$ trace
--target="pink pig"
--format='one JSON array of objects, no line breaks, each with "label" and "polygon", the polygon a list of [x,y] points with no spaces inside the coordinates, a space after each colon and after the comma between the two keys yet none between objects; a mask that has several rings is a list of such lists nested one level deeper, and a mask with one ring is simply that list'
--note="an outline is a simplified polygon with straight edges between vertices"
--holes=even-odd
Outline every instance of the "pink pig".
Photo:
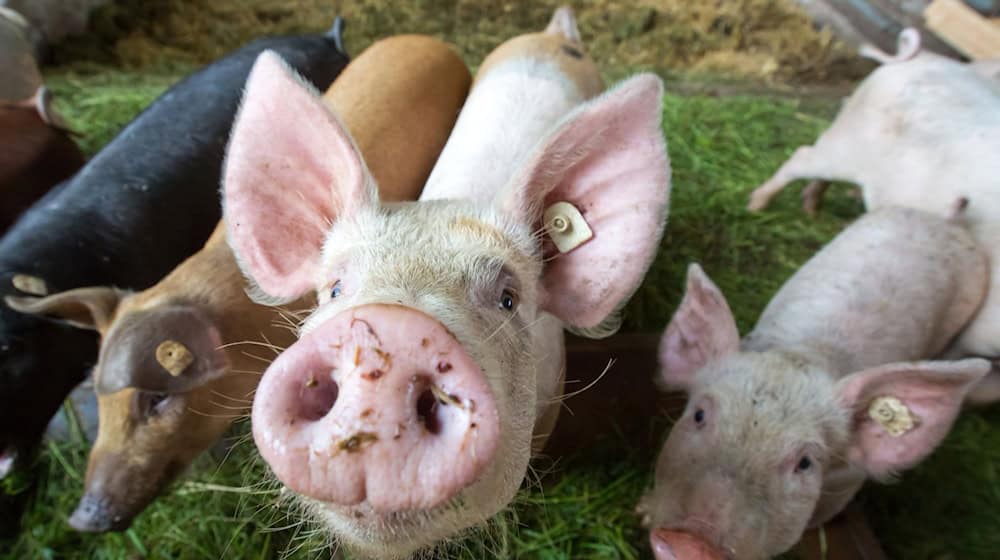
[{"label": "pink pig", "polygon": [[[884,63],[864,81],[846,103],[829,129],[811,146],[800,146],[771,178],[752,192],[749,209],[761,210],[790,182],[804,178],[816,179],[802,192],[807,211],[815,211],[830,180],[848,181],[860,185],[867,210],[900,205],[947,216],[958,197],[970,202],[965,218],[975,239],[990,252],[992,273],[989,293],[979,315],[970,323],[946,354],[952,357],[967,356],[1000,357],[1000,242],[1000,100],[1000,60],[986,60],[965,64],[919,49],[919,34],[910,28],[899,35],[900,50],[894,57],[866,46],[861,53]],[[1000,398],[1000,367],[968,395],[971,402],[991,402]]]},{"label": "pink pig", "polygon": [[[229,148],[224,179],[225,218],[230,241],[258,299],[284,302],[316,290],[319,304],[302,324],[300,340],[279,356],[264,375],[254,401],[252,418],[255,441],[278,479],[297,494],[336,540],[365,557],[402,558],[483,522],[509,504],[525,476],[532,449],[543,443],[556,416],[564,372],[563,326],[602,336],[615,331],[617,313],[639,284],[658,247],[668,205],[669,168],[661,124],[662,84],[650,74],[636,76],[596,99],[585,101],[600,78],[582,50],[571,11],[558,10],[547,32],[513,39],[486,61],[419,203],[381,203],[372,176],[339,119],[272,54],[262,54],[251,74]],[[566,70],[586,64],[584,77]]]},{"label": "pink pig", "polygon": [[638,509],[651,533],[651,543],[658,560],[757,559],[778,555],[796,544],[806,527],[823,523],[841,510],[869,477],[880,481],[911,467],[928,455],[948,433],[968,388],[990,370],[987,360],[921,361],[940,353],[977,311],[985,295],[988,272],[986,258],[961,225],[912,209],[888,208],[865,215],[826,246],[787,281],[769,303],[752,332],[741,340],[724,296],[696,264],[689,267],[686,295],[663,335],[660,352],[664,383],[689,393],[687,408],[673,427],[657,462],[654,487],[642,500]]}]

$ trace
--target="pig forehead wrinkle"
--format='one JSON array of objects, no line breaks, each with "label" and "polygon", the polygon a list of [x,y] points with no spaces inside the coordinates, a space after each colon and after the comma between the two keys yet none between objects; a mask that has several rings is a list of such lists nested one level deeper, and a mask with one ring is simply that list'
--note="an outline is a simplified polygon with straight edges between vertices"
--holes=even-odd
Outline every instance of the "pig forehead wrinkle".
[{"label": "pig forehead wrinkle", "polygon": [[698,388],[692,398],[694,402],[703,395],[710,395],[717,403],[716,411],[717,421],[723,439],[738,445],[741,441],[754,449],[753,453],[769,461],[780,460],[806,443],[816,444],[819,448],[838,447],[845,441],[850,414],[841,408],[836,402],[833,381],[817,367],[795,357],[784,356],[772,352],[760,353],[747,352],[716,365],[710,380]]},{"label": "pig forehead wrinkle", "polygon": [[518,224],[490,208],[480,208],[461,201],[444,200],[385,205],[381,212],[367,212],[336,224],[328,236],[323,260],[328,270],[344,253],[361,254],[378,261],[419,254],[429,260],[439,259],[444,264],[457,258],[463,265],[468,257],[480,260],[485,257],[495,257],[518,268],[535,266],[540,259],[540,250],[527,227]]}]

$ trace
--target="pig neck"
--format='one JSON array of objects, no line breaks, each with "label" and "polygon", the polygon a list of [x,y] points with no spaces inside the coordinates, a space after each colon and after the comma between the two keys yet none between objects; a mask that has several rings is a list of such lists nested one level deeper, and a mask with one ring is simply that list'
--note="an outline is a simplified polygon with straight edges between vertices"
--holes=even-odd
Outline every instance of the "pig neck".
[{"label": "pig neck", "polygon": [[479,77],[461,113],[454,129],[422,193],[421,200],[448,199],[467,199],[483,205],[490,204],[498,192],[525,161],[537,144],[558,121],[587,98],[572,79],[561,72],[558,65],[551,61],[526,58],[508,60],[491,67],[487,75]]}]

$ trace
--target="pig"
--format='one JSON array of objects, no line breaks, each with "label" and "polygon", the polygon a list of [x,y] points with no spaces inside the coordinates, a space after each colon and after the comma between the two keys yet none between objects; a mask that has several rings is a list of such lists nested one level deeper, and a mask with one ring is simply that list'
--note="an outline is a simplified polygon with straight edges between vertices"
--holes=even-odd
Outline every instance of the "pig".
[{"label": "pig", "polygon": [[794,546],[806,527],[825,523],[849,502],[867,478],[884,481],[922,461],[947,434],[970,387],[989,371],[989,362],[976,358],[954,361],[927,360],[941,352],[972,318],[985,298],[989,271],[987,259],[962,224],[917,210],[889,207],[864,215],[823,248],[790,278],[767,305],[753,330],[741,340],[725,297],[697,264],[689,266],[685,296],[663,335],[659,351],[664,385],[688,393],[687,407],[670,431],[655,468],[655,487],[642,498],[638,508],[645,526],[652,529],[651,544],[658,560],[710,558],[753,559],[772,557]]},{"label": "pig", "polygon": [[[289,489],[336,542],[362,557],[401,558],[431,547],[485,521],[510,503],[524,478],[533,447],[544,441],[563,387],[563,325],[594,336],[610,335],[617,327],[617,313],[638,286],[657,249],[668,207],[669,167],[661,125],[662,82],[650,73],[635,76],[604,95],[589,100],[601,78],[582,47],[571,10],[560,8],[545,32],[518,37],[499,47],[483,63],[451,136],[417,203],[382,204],[376,199],[375,182],[340,122],[270,53],[261,55],[250,77],[228,150],[223,185],[228,238],[258,300],[277,304],[316,290],[319,303],[302,325],[300,338],[269,366],[256,392],[251,415],[254,440],[277,479]],[[286,198],[269,186],[276,183],[300,193]]]},{"label": "pig", "polygon": [[0,146],[4,147],[0,154],[0,236],[11,226],[21,213],[55,185],[69,177],[83,165],[85,159],[74,141],[68,136],[66,127],[52,108],[52,97],[43,85],[29,99],[14,103],[0,102]]},{"label": "pig", "polygon": [[[749,209],[762,210],[788,183],[801,178],[817,179],[803,193],[806,209],[815,209],[829,181],[840,180],[855,183],[861,188],[865,206],[869,211],[896,204],[947,216],[956,198],[968,199],[970,204],[965,216],[974,238],[991,252],[991,288],[982,309],[947,352],[948,357],[977,356],[995,359],[1000,355],[1000,246],[995,241],[1000,238],[1000,150],[1000,78],[992,74],[998,61],[965,64],[914,48],[914,40],[919,46],[919,36],[910,30],[900,35],[901,43],[911,43],[900,51],[907,56],[873,55],[884,63],[863,82],[845,104],[831,126],[813,146],[801,146],[771,178],[752,192]],[[985,403],[1000,399],[1000,369],[969,394],[970,402]],[[870,54],[878,52],[869,46],[863,52]]]},{"label": "pig", "polygon": [[86,29],[90,13],[96,8],[107,3],[107,0],[0,0],[0,9],[12,11],[22,16],[26,23],[27,37],[30,41],[36,57],[40,59],[44,58],[50,46],[61,41],[66,37],[83,33]]},{"label": "pig", "polygon": [[[203,245],[220,217],[218,189],[226,140],[238,105],[243,84],[258,53],[272,48],[283,54],[308,79],[326,88],[346,63],[346,55],[338,49],[340,25],[328,34],[259,40],[210,65],[170,88],[70,179],[56,187],[23,214],[0,241],[0,297],[45,295],[84,286],[112,285],[122,289],[142,289],[152,285]],[[10,467],[12,458],[33,448],[53,413],[72,388],[82,381],[97,356],[98,340],[93,333],[36,316],[19,313],[7,304],[0,305],[0,465]]]},{"label": "pig", "polygon": [[31,97],[42,84],[42,78],[29,38],[29,24],[18,12],[0,6],[0,68],[4,68],[4,80],[0,82],[0,102],[18,102]]},{"label": "pig", "polygon": [[[294,324],[280,318],[272,308],[253,303],[245,293],[241,272],[225,239],[225,226],[220,222],[206,246],[149,290],[129,294],[110,287],[81,288],[42,298],[20,298],[11,302],[21,311],[72,318],[80,310],[86,311],[77,324],[101,332],[101,353],[93,374],[97,385],[100,420],[98,439],[90,454],[83,498],[68,522],[76,529],[91,532],[124,529],[194,457],[218,441],[234,419],[248,415],[250,398],[271,355],[257,346],[284,348],[294,342]],[[376,42],[347,66],[324,97],[342,116],[388,202],[416,199],[449,135],[472,80],[464,63],[446,44],[427,36],[403,35]],[[156,350],[169,341],[178,342],[177,351],[195,360],[176,375],[157,359]],[[307,296],[283,313],[291,318],[313,303]]]}]

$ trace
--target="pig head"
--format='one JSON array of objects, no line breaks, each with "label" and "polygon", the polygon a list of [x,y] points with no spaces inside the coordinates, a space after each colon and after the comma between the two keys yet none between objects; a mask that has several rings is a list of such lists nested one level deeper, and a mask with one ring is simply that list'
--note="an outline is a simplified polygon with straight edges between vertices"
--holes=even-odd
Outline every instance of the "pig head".
[{"label": "pig head", "polygon": [[[243,416],[258,376],[234,366],[249,368],[246,348],[230,351],[239,362],[234,365],[222,344],[222,333],[208,306],[195,301],[163,301],[162,291],[130,293],[103,286],[71,290],[43,298],[8,298],[8,304],[24,313],[51,316],[78,328],[97,330],[102,338],[101,353],[93,373],[99,408],[99,433],[90,454],[85,484],[86,492],[69,522],[77,530],[95,532],[126,529],[139,512],[202,451],[214,443],[236,417]],[[256,356],[257,364],[268,360],[268,355]]]},{"label": "pig head", "polygon": [[[341,122],[270,53],[256,61],[229,147],[224,183],[224,206],[230,241],[259,298],[272,302],[286,301],[316,290],[319,305],[302,325],[301,338],[269,367],[257,392],[252,414],[255,442],[281,483],[298,493],[339,541],[366,556],[403,557],[486,520],[509,503],[525,476],[540,399],[537,376],[560,374],[562,324],[591,329],[605,322],[636,289],[654,254],[665,217],[670,176],[660,124],[661,84],[651,75],[638,76],[566,116],[489,200],[449,199],[393,204],[379,203],[374,180]],[[543,210],[564,201],[579,209],[593,231],[591,240],[565,253],[558,253],[544,236]],[[290,188],[300,196],[283,195]]]}]

